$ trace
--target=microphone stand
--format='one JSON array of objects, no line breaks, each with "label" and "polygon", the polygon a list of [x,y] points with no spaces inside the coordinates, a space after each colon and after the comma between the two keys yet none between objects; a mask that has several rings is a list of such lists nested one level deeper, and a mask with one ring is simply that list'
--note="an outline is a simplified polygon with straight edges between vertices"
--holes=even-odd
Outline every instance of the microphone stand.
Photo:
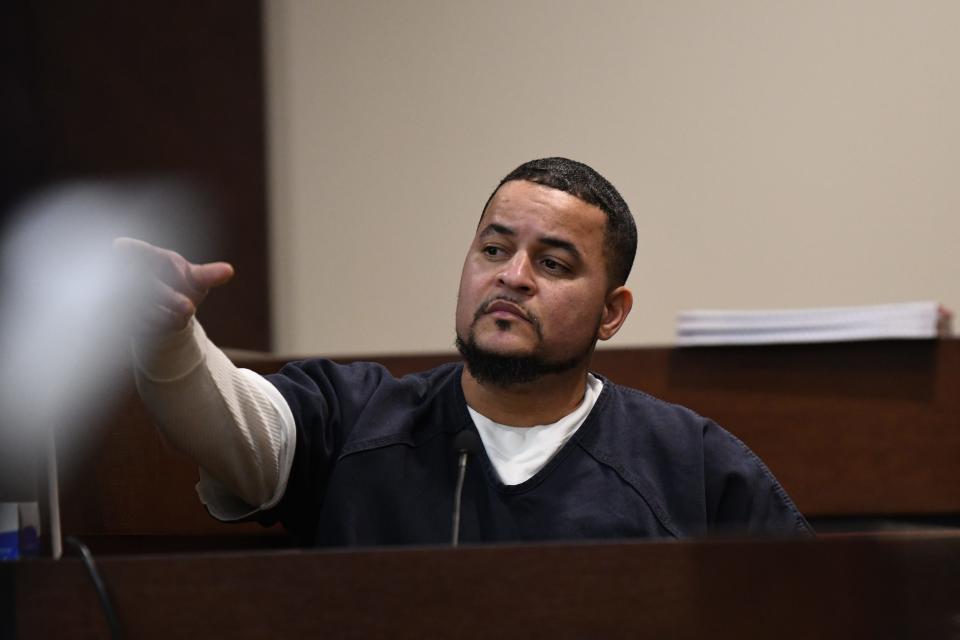
[{"label": "microphone stand", "polygon": [[457,547],[459,543],[462,497],[463,488],[467,463],[470,454],[479,452],[481,445],[479,437],[475,431],[468,429],[464,429],[455,436],[453,443],[453,448],[458,454],[458,472],[454,498],[454,506],[452,518],[452,534],[451,547]]},{"label": "microphone stand", "polygon": [[460,451],[458,465],[458,477],[455,491],[452,530],[452,547],[458,547],[461,513],[462,491],[465,476],[466,466],[469,453],[466,451]]}]

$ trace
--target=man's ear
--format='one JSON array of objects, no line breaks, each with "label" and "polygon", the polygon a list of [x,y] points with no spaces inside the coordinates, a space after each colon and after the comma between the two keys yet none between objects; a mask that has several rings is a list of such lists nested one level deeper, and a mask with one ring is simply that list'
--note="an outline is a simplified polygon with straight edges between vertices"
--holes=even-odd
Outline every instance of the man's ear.
[{"label": "man's ear", "polygon": [[604,309],[598,333],[598,339],[606,341],[617,333],[631,311],[633,303],[633,297],[631,291],[623,285],[609,292],[606,297]]}]

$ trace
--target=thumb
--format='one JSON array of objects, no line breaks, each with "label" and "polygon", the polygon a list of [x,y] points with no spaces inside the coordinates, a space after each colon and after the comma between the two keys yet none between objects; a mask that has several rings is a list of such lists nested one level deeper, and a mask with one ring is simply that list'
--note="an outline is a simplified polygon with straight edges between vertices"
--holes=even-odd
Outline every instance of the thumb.
[{"label": "thumb", "polygon": [[212,288],[220,286],[226,283],[232,279],[235,273],[234,267],[230,264],[225,262],[214,262],[202,264],[189,264],[189,277],[194,287],[201,291],[206,291]]}]

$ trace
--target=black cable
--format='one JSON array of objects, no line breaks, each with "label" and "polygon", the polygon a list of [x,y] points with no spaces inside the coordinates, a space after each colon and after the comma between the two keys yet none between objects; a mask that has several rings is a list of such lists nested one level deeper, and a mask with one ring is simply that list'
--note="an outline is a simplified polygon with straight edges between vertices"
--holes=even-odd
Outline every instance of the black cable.
[{"label": "black cable", "polygon": [[64,541],[78,551],[95,588],[109,626],[112,639],[118,640],[122,637],[118,620],[107,591],[106,586],[98,571],[89,548],[77,538],[68,535]]}]

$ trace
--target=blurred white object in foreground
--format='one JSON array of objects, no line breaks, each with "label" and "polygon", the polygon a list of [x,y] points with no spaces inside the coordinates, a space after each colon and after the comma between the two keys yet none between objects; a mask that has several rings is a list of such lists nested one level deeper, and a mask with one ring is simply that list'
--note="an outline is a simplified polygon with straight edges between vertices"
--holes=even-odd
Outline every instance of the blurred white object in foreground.
[{"label": "blurred white object in foreground", "polygon": [[138,275],[131,264],[122,264],[111,245],[116,236],[128,236],[183,247],[168,231],[171,222],[190,214],[195,224],[197,200],[188,192],[165,183],[126,184],[80,183],[47,191],[17,210],[0,247],[0,443],[8,444],[20,437],[26,445],[37,430],[84,426],[113,391],[124,386],[126,379],[119,377],[128,360],[129,339],[138,305],[143,303]]},{"label": "blurred white object in foreground", "polygon": [[113,239],[119,236],[135,237],[182,250],[198,251],[167,231],[189,222],[191,242],[201,236],[203,215],[198,199],[188,190],[169,182],[131,184],[81,183],[50,190],[31,200],[15,212],[0,245],[0,502],[45,503],[45,528],[49,551],[54,558],[61,556],[57,468],[83,447],[91,430],[86,429],[114,395],[128,386],[129,343],[142,304],[149,304],[142,275],[113,249]]}]

